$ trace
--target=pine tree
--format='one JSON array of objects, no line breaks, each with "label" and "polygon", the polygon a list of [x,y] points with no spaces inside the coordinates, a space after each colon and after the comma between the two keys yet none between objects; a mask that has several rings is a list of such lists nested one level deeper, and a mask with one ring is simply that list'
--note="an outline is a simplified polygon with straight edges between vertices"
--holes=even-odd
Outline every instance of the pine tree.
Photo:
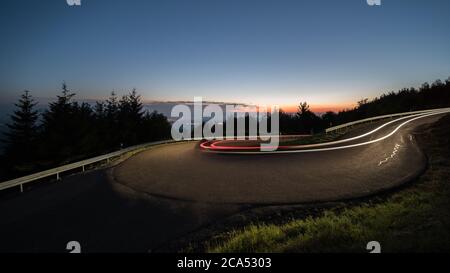
[{"label": "pine tree", "polygon": [[127,146],[136,144],[139,142],[141,133],[142,127],[141,127],[144,114],[142,110],[143,106],[142,104],[140,95],[137,94],[136,89],[134,89],[127,95],[122,97],[119,103],[119,125],[121,137],[120,141],[122,146]]},{"label": "pine tree", "polygon": [[118,98],[114,90],[110,95],[110,97],[106,100],[105,107],[105,116],[106,130],[105,135],[106,133],[105,140],[107,150],[115,150],[120,148],[121,138],[120,134],[119,121],[119,103]]},{"label": "pine tree", "polygon": [[106,115],[108,119],[117,121],[119,108],[119,105],[117,96],[113,90],[108,100],[106,102]]},{"label": "pine tree", "polygon": [[35,158],[33,151],[35,151],[36,138],[37,134],[37,127],[36,123],[38,118],[38,112],[34,109],[36,105],[29,91],[26,90],[21,96],[19,100],[15,105],[18,108],[11,117],[12,123],[6,125],[9,130],[5,135],[7,137],[3,140],[6,144],[5,152],[8,163],[12,165],[12,167],[17,169],[21,163],[25,163],[32,162]]},{"label": "pine tree", "polygon": [[55,163],[68,158],[73,155],[74,152],[77,152],[74,144],[77,140],[75,134],[76,130],[77,130],[74,118],[78,111],[78,104],[71,101],[75,94],[70,91],[65,83],[63,83],[61,95],[57,96],[57,100],[49,104],[48,110],[45,111],[43,115],[43,136],[41,150],[42,155]]},{"label": "pine tree", "polygon": [[43,116],[44,122],[44,126],[47,129],[53,129],[53,127],[57,127],[61,132],[65,126],[61,126],[65,124],[64,119],[73,112],[73,105],[71,100],[76,95],[70,91],[64,82],[62,85],[62,95],[57,95],[57,101],[49,104],[49,109],[44,112]]},{"label": "pine tree", "polygon": [[302,117],[309,114],[310,110],[310,107],[307,102],[301,102],[298,107],[297,116]]}]

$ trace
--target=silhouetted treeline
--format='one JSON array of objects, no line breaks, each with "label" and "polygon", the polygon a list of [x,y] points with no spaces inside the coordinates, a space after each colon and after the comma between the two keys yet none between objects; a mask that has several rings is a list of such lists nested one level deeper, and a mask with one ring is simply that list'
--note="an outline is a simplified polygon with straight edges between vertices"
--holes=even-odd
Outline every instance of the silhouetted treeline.
[{"label": "silhouetted treeline", "polygon": [[36,104],[29,92],[25,91],[16,105],[17,109],[11,117],[11,123],[7,125],[9,130],[4,136],[2,140],[6,145],[2,156],[2,167],[1,180],[34,172],[117,150],[121,148],[141,143],[170,138],[170,124],[165,116],[161,113],[144,111],[140,97],[135,90],[119,99],[113,92],[109,99],[104,102],[98,102],[93,106],[87,103],[79,103],[73,100],[75,95],[63,84],[61,93],[54,102],[50,103],[47,109],[40,115],[35,109]]},{"label": "silhouetted treeline", "polygon": [[332,113],[327,113],[322,117],[327,123],[327,128],[331,123],[333,126],[369,117],[387,114],[402,112],[421,110],[446,107],[450,107],[450,77],[444,82],[437,80],[430,85],[429,83],[425,83],[418,89],[412,87],[403,89],[396,92],[392,91],[388,93],[369,101],[366,99],[360,100],[354,109],[342,111],[336,114]]},{"label": "silhouetted treeline", "polygon": [[380,115],[395,113],[446,107],[450,107],[450,78],[444,82],[437,80],[432,84],[424,83],[419,89],[413,88],[406,88],[393,93],[393,91],[371,100],[365,99],[360,100],[355,108],[341,111],[337,113],[333,112],[328,112],[319,116],[310,111],[307,103],[300,103],[297,114],[288,114],[282,111],[280,113],[280,131],[284,134],[311,133],[318,133],[329,127],[357,120]]}]

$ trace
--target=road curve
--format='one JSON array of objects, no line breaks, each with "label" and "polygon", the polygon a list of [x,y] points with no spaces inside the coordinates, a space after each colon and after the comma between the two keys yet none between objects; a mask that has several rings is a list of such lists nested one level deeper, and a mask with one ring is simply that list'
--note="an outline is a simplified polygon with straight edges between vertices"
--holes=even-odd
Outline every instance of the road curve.
[{"label": "road curve", "polygon": [[[420,125],[436,121],[442,114],[429,116],[415,116],[391,122],[374,132],[353,140],[331,146],[330,149],[317,152],[262,155],[264,154],[244,155],[214,154],[201,152],[198,143],[184,143],[162,146],[139,154],[118,165],[113,171],[115,181],[138,191],[157,196],[175,199],[214,203],[245,204],[281,204],[331,201],[354,198],[368,195],[397,186],[418,176],[426,168],[426,158],[417,145],[412,134]],[[343,145],[352,147],[341,149]]]},{"label": "road curve", "polygon": [[[0,213],[3,217],[0,231],[0,252],[67,252],[66,243],[75,240],[81,243],[82,252],[157,252],[161,246],[199,228],[204,225],[227,217],[248,207],[236,203],[264,204],[271,203],[297,203],[334,200],[361,196],[401,184],[417,175],[425,166],[425,158],[411,135],[421,124],[433,122],[441,115],[421,119],[408,123],[390,137],[372,144],[353,148],[315,153],[259,155],[221,155],[201,152],[196,143],[181,143],[156,147],[132,157],[116,167],[96,170],[65,177],[60,182],[41,185],[22,194],[0,199]],[[364,137],[357,141],[371,141],[396,128],[397,123]],[[347,137],[364,134],[363,129],[354,129]]]}]

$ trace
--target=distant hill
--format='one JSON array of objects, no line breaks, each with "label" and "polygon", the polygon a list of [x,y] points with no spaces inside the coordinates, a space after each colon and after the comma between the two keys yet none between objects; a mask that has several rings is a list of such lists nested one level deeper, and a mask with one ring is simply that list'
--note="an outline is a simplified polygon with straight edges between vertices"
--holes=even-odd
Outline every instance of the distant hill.
[{"label": "distant hill", "polygon": [[382,95],[372,100],[364,99],[358,102],[358,106],[353,109],[341,111],[335,116],[329,116],[326,118],[331,118],[332,123],[335,125],[375,116],[380,115],[419,110],[450,107],[450,78],[444,82],[440,80],[434,81],[431,85],[426,82],[419,88],[405,88],[395,92],[393,91]]}]

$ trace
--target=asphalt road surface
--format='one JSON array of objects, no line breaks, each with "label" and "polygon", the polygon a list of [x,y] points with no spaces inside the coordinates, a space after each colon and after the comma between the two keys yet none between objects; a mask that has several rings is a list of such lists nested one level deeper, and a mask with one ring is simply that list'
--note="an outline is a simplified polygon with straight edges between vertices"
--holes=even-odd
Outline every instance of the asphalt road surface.
[{"label": "asphalt road surface", "polygon": [[[198,147],[198,143],[187,143],[164,146],[154,150],[141,153],[128,160],[113,170],[114,176],[117,182],[128,186],[138,191],[168,198],[214,203],[251,204],[277,204],[331,201],[364,196],[399,185],[414,178],[426,168],[426,158],[416,144],[412,132],[419,125],[436,120],[438,116],[433,116],[416,120],[403,126],[393,135],[385,140],[366,145],[344,149],[288,154],[257,154],[245,155],[204,153]],[[393,123],[370,135],[350,142],[340,143],[331,147],[346,146],[378,139],[390,133],[406,119]]]},{"label": "asphalt road surface", "polygon": [[[404,125],[390,137],[371,144],[344,149],[290,154],[242,155],[207,153],[199,149],[198,143],[182,143],[159,146],[131,157],[115,167],[66,177],[60,182],[37,186],[23,194],[0,198],[0,213],[2,217],[0,228],[0,252],[68,252],[65,245],[70,241],[80,241],[82,252],[146,252],[156,250],[162,245],[213,221],[219,220],[240,210],[247,205],[305,203],[329,201],[365,196],[400,185],[416,177],[426,168],[426,158],[415,142],[413,132],[421,125],[436,121],[442,114],[416,120]],[[368,136],[334,146],[350,145],[369,141],[385,136],[398,127],[403,120],[391,124]]]}]

